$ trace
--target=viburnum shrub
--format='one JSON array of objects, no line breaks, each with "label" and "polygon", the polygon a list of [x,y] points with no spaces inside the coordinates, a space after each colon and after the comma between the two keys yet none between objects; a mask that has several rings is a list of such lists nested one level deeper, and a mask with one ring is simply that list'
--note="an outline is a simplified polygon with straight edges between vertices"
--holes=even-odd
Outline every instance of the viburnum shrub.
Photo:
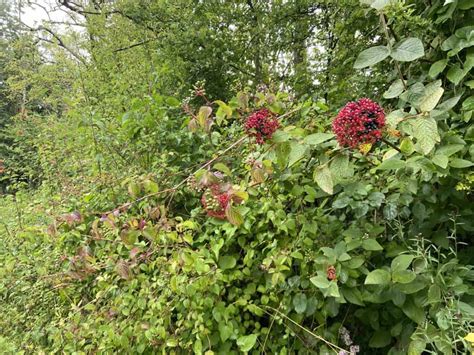
[{"label": "viburnum shrub", "polygon": [[232,195],[230,191],[222,191],[222,187],[218,184],[214,184],[207,188],[201,198],[201,202],[203,207],[206,211],[208,216],[214,217],[220,219],[225,219],[226,217],[225,211],[227,207],[230,203],[232,199]]},{"label": "viburnum shrub", "polygon": [[333,122],[332,127],[333,131],[336,135],[338,141],[341,146],[355,148],[362,144],[372,144],[378,141],[382,138],[382,130],[385,125],[385,114],[382,107],[368,98],[362,98],[357,101],[348,103],[342,108]]},{"label": "viburnum shrub", "polygon": [[245,129],[248,134],[255,137],[258,144],[264,144],[265,141],[271,138],[273,134],[279,127],[279,123],[277,119],[269,110],[264,108],[254,112],[248,117],[245,123]]}]

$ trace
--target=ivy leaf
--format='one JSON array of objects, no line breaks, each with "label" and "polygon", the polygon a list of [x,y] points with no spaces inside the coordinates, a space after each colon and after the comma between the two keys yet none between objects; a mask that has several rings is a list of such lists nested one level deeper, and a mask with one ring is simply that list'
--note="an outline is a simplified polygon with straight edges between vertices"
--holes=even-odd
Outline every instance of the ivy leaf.
[{"label": "ivy leaf", "polygon": [[304,141],[306,144],[313,145],[317,145],[322,143],[334,137],[334,134],[330,133],[315,133],[305,137]]},{"label": "ivy leaf", "polygon": [[429,74],[428,72],[429,77],[434,78],[444,70],[448,62],[447,58],[442,60],[440,60],[432,64],[429,70]]},{"label": "ivy leaf", "polygon": [[422,118],[415,120],[412,124],[413,131],[413,135],[417,140],[417,145],[422,153],[426,155],[433,149],[436,143],[440,141],[440,137],[438,133],[437,125],[436,121],[432,118]]},{"label": "ivy leaf", "polygon": [[307,307],[307,298],[305,294],[303,293],[298,293],[300,294],[296,294],[293,299],[293,304],[295,311],[299,314],[300,314],[304,313]]},{"label": "ivy leaf", "polygon": [[376,46],[367,49],[361,52],[358,56],[355,62],[353,67],[356,69],[361,69],[367,67],[372,66],[380,62],[389,56],[390,52],[386,46]]},{"label": "ivy leaf", "polygon": [[422,41],[420,39],[411,37],[406,39],[395,46],[391,54],[390,54],[392,58],[396,60],[405,62],[412,61],[421,57],[424,56],[424,49]]},{"label": "ivy leaf", "polygon": [[250,334],[252,335],[242,336],[237,339],[237,344],[239,348],[242,352],[247,352],[253,348],[255,344],[257,339],[257,335],[255,334]]},{"label": "ivy leaf", "polygon": [[419,101],[419,107],[422,112],[428,112],[434,109],[438,103],[444,92],[444,90],[441,86],[441,79],[431,83],[426,86],[423,95]]},{"label": "ivy leaf", "polygon": [[383,96],[385,99],[389,99],[397,97],[404,91],[404,87],[403,83],[401,79],[399,79],[394,82],[391,85],[388,89],[388,90],[384,92]]},{"label": "ivy leaf", "polygon": [[333,181],[331,172],[328,167],[325,165],[324,166],[320,166],[315,169],[314,172],[314,180],[323,191],[329,194],[333,194]]},{"label": "ivy leaf", "polygon": [[389,272],[385,270],[381,269],[376,269],[368,274],[365,280],[364,284],[369,285],[387,285],[389,284],[391,280],[391,276]]}]

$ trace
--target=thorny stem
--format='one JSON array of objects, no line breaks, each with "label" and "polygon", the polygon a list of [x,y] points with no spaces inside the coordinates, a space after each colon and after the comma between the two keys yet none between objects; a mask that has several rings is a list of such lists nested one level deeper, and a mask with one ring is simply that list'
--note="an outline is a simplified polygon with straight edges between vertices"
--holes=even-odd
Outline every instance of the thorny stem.
[{"label": "thorny stem", "polygon": [[[387,45],[390,51],[392,50],[391,42],[391,38],[389,32],[389,28],[387,24],[385,18],[385,16],[381,11],[380,15],[380,19],[387,41]],[[399,65],[397,61],[396,60],[394,61],[396,69],[399,75],[405,90],[407,89],[407,85],[404,79]]]}]

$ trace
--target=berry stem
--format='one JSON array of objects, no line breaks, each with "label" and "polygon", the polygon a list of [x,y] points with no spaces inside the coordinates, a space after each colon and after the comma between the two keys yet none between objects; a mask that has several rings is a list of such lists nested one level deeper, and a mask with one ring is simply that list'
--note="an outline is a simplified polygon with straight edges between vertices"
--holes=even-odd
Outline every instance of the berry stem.
[{"label": "berry stem", "polygon": [[383,138],[381,138],[381,141],[388,145],[399,152],[402,153],[402,151],[396,146],[394,144]]}]

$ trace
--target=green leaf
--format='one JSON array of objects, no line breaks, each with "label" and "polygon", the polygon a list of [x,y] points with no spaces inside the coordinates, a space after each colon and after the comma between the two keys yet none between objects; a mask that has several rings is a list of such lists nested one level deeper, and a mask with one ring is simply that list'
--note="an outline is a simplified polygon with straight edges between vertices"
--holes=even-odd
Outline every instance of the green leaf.
[{"label": "green leaf", "polygon": [[444,92],[444,90],[441,86],[441,80],[438,80],[427,85],[422,96],[419,101],[419,107],[422,112],[428,112],[434,109],[438,103]]},{"label": "green leaf", "polygon": [[323,191],[329,194],[333,194],[333,183],[331,171],[330,172],[329,168],[325,165],[317,167],[314,171],[314,180]]},{"label": "green leaf", "polygon": [[463,101],[462,106],[463,110],[465,111],[474,110],[474,95],[467,98],[467,99]]},{"label": "green leaf", "polygon": [[221,163],[215,163],[213,167],[214,169],[222,172],[228,176],[231,176],[232,174],[230,170],[225,164]]},{"label": "green leaf", "polygon": [[393,158],[386,160],[376,167],[376,170],[394,170],[402,168],[404,168],[406,164],[406,162],[399,159]]},{"label": "green leaf", "polygon": [[242,224],[243,222],[243,218],[239,211],[234,207],[232,205],[228,205],[226,209],[225,210],[225,214],[229,222],[234,225],[238,226]]},{"label": "green leaf", "polygon": [[466,168],[470,167],[474,165],[471,161],[466,160],[457,158],[453,158],[455,159],[452,159],[449,165],[454,168]]},{"label": "green leaf", "polygon": [[166,102],[169,106],[176,107],[180,106],[181,102],[177,99],[173,97],[167,97],[165,101],[166,101]]},{"label": "green leaf", "polygon": [[432,118],[419,118],[412,122],[413,136],[418,140],[416,145],[422,153],[426,155],[431,152],[435,145],[440,139],[438,132],[437,125],[436,121]]},{"label": "green leaf", "polygon": [[203,106],[201,107],[200,107],[198,115],[198,121],[201,127],[205,127],[207,119],[209,118],[212,112],[212,108],[208,106]]},{"label": "green leaf", "polygon": [[346,178],[352,177],[354,174],[354,168],[350,161],[349,156],[340,154],[335,157],[332,161],[329,168],[333,177],[334,183],[335,184]]},{"label": "green leaf", "polygon": [[453,84],[458,85],[459,83],[464,77],[467,73],[463,70],[462,70],[458,64],[456,64],[449,69],[446,76],[448,80],[452,82]]},{"label": "green leaf", "polygon": [[414,145],[412,141],[409,137],[405,137],[401,142],[400,145],[400,149],[404,154],[411,155],[414,151]]},{"label": "green leaf", "polygon": [[317,145],[322,143],[334,137],[334,134],[330,133],[315,133],[310,135],[309,135],[304,138],[304,142],[307,144],[312,145]]},{"label": "green leaf", "polygon": [[435,154],[432,159],[432,162],[436,165],[444,169],[446,169],[448,165],[449,158],[445,155],[439,154]]},{"label": "green leaf", "polygon": [[399,79],[394,82],[391,85],[388,89],[388,90],[384,92],[383,96],[385,99],[389,99],[397,97],[404,91],[404,85],[401,79]]},{"label": "green leaf", "polygon": [[363,299],[360,291],[356,288],[342,287],[341,292],[345,299],[351,303],[361,306],[364,306]]},{"label": "green leaf", "polygon": [[436,154],[450,156],[460,151],[464,148],[464,145],[462,144],[452,144],[448,145],[444,145],[439,148],[436,152]]},{"label": "green leaf", "polygon": [[217,103],[219,107],[228,118],[230,118],[232,115],[232,108],[222,101],[220,100],[215,100],[214,103]]},{"label": "green leaf", "polygon": [[416,305],[415,304],[412,299],[407,299],[402,308],[401,308],[405,315],[411,319],[418,324],[420,324],[424,321],[425,317],[423,308],[420,307]]},{"label": "green leaf", "polygon": [[442,72],[445,68],[448,62],[447,58],[436,62],[431,65],[428,75],[432,78],[436,78],[436,76]]},{"label": "green leaf", "polygon": [[381,348],[385,347],[390,344],[391,340],[391,336],[389,331],[386,329],[382,329],[375,331],[369,342],[369,346],[372,348]]},{"label": "green leaf", "polygon": [[250,334],[252,335],[242,336],[237,339],[237,344],[239,348],[242,352],[247,352],[251,350],[254,346],[256,342],[257,338],[257,334]]},{"label": "green leaf", "polygon": [[398,61],[412,61],[421,57],[424,56],[424,49],[422,41],[420,39],[411,37],[413,38],[408,38],[396,45],[393,50],[391,54],[390,54],[392,58]]},{"label": "green leaf", "polygon": [[427,344],[426,343],[424,340],[418,339],[416,340],[412,340],[409,345],[408,350],[408,355],[421,355],[423,354]]},{"label": "green leaf", "polygon": [[360,53],[357,58],[354,64],[354,69],[360,69],[374,65],[380,62],[389,56],[390,52],[386,46],[376,46],[367,49]]},{"label": "green leaf", "polygon": [[364,249],[370,251],[378,251],[383,250],[383,247],[374,239],[364,239],[362,243],[363,250]]},{"label": "green leaf", "polygon": [[412,271],[408,270],[396,270],[392,272],[392,276],[393,282],[398,283],[406,284],[411,282],[416,278],[416,274]]},{"label": "green leaf", "polygon": [[406,270],[411,263],[413,261],[414,257],[413,255],[400,255],[393,259],[391,263],[391,267],[392,271],[405,270]]},{"label": "green leaf", "polygon": [[464,85],[465,85],[472,89],[474,88],[474,80],[470,80],[465,82],[464,81]]},{"label": "green leaf", "polygon": [[298,293],[300,294],[296,294],[293,298],[293,304],[295,311],[299,314],[301,314],[305,312],[307,307],[307,298],[305,294],[303,293]]},{"label": "green leaf", "polygon": [[228,255],[224,256],[221,256],[219,259],[219,267],[223,270],[231,269],[235,267],[237,262],[235,257]]},{"label": "green leaf", "polygon": [[303,145],[296,141],[292,141],[290,146],[291,148],[288,159],[288,167],[290,167],[303,158],[306,150],[306,146]]},{"label": "green leaf", "polygon": [[289,139],[290,141],[291,136],[289,133],[281,130],[277,130],[272,136],[272,141],[275,143],[280,143],[287,142]]},{"label": "green leaf", "polygon": [[193,349],[194,354],[202,354],[202,343],[200,339],[199,338],[194,342]]},{"label": "green leaf", "polygon": [[461,95],[459,95],[446,100],[437,106],[437,111],[444,112],[445,112],[453,108],[458,102],[461,97]]},{"label": "green leaf", "polygon": [[227,324],[223,322],[220,322],[218,325],[221,341],[224,342],[228,339],[230,338],[233,333],[233,328],[232,323]]},{"label": "green leaf", "polygon": [[365,280],[364,284],[369,285],[387,285],[389,284],[391,280],[391,276],[389,272],[385,270],[381,269],[376,269],[368,274]]},{"label": "green leaf", "polygon": [[317,287],[321,289],[325,289],[329,288],[330,284],[330,282],[325,276],[319,275],[320,276],[315,276],[311,278],[310,277],[310,282],[314,284]]}]

